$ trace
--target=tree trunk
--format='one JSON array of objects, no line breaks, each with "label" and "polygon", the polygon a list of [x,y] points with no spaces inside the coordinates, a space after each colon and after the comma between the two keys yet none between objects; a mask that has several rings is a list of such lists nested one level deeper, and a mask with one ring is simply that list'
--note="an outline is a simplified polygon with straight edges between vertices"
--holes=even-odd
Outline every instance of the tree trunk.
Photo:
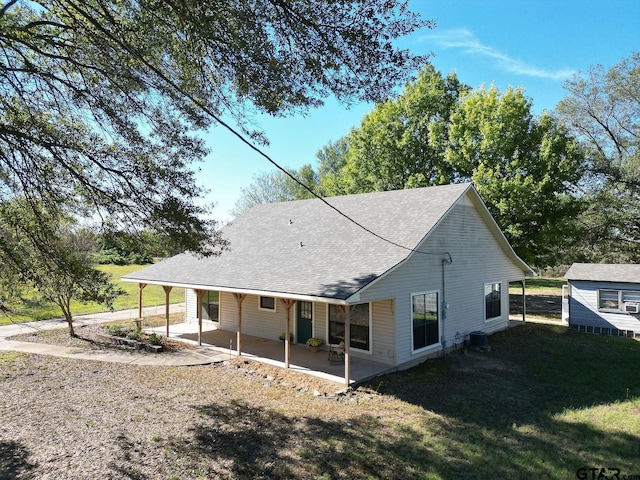
[{"label": "tree trunk", "polygon": [[63,313],[68,324],[70,337],[76,337],[76,335],[73,326],[73,319],[72,314],[70,308],[70,301],[69,303],[59,302],[59,306],[63,312]]},{"label": "tree trunk", "polygon": [[73,326],[73,320],[71,315],[66,313],[65,312],[65,317],[68,324],[69,329],[70,337],[76,337]]}]

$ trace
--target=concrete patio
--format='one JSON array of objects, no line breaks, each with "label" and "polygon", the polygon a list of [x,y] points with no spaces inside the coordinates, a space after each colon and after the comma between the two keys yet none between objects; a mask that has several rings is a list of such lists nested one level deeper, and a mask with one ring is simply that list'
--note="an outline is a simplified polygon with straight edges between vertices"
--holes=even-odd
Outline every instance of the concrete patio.
[{"label": "concrete patio", "polygon": [[[305,345],[291,344],[290,353],[290,370],[318,377],[334,383],[344,384],[344,362],[329,362],[327,351],[322,349],[318,352],[313,352]],[[283,342],[246,335],[242,335],[242,358],[280,367],[285,368],[285,355]],[[202,346],[217,352],[229,354],[229,358],[237,358],[236,341],[236,332],[218,329],[210,322],[203,321]],[[350,383],[355,384],[379,375],[395,370],[395,367],[357,357],[351,354],[350,369]],[[197,345],[198,337],[198,325],[191,323],[182,323],[170,326],[170,338],[176,339]],[[166,328],[163,326],[146,329],[162,335],[166,335]]]}]

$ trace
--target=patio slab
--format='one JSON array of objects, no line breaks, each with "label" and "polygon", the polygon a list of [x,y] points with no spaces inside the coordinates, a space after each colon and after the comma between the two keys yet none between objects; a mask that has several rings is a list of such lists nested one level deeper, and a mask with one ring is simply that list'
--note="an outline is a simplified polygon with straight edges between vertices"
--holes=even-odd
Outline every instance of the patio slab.
[{"label": "patio slab", "polygon": [[[329,362],[327,350],[312,352],[306,345],[292,344],[290,350],[290,370],[314,376],[339,384],[344,384],[344,363]],[[242,357],[285,369],[284,342],[246,335],[242,335]],[[207,322],[203,324],[202,341],[202,346],[223,354],[228,354],[230,358],[237,358],[236,332],[219,329]],[[358,383],[391,371],[395,371],[395,367],[351,355],[350,368],[350,384]],[[197,345],[198,328],[197,324],[183,323],[170,326],[170,337],[188,342]],[[165,335],[165,326],[146,330]]]}]

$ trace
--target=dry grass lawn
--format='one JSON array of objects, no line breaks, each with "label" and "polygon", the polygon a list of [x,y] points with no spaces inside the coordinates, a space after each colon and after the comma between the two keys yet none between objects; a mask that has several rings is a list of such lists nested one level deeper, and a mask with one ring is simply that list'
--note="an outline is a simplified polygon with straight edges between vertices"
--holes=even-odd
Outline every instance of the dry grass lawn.
[{"label": "dry grass lawn", "polygon": [[223,364],[194,367],[147,367],[8,353],[0,355],[0,478],[80,479],[95,478],[118,479],[354,478],[487,479],[575,478],[578,468],[619,468],[624,475],[640,475],[640,383],[636,368],[619,368],[624,360],[627,366],[640,365],[640,341],[571,333],[560,327],[528,325],[490,336],[491,353],[457,353],[407,371],[381,377],[342,396],[317,396],[295,376],[279,377],[258,364]]}]

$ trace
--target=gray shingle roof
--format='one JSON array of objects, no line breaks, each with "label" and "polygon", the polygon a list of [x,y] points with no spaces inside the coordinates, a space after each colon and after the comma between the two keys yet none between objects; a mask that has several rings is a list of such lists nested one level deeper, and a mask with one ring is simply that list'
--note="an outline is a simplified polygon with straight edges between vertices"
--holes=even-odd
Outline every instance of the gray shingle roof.
[{"label": "gray shingle roof", "polygon": [[565,276],[566,280],[576,280],[599,281],[629,283],[640,283],[640,264],[605,264],[583,263],[574,263],[567,272]]},{"label": "gray shingle roof", "polygon": [[[330,298],[344,300],[407,258],[411,251],[388,243],[358,227],[317,199],[257,205],[222,229],[223,236],[230,241],[230,249],[217,258],[197,258],[188,252],[127,275],[124,279],[145,282],[192,286],[196,285],[221,290],[232,289]],[[470,183],[452,185],[334,197],[326,199],[339,210],[384,238],[409,248],[415,248],[461,196],[471,189]]]}]

